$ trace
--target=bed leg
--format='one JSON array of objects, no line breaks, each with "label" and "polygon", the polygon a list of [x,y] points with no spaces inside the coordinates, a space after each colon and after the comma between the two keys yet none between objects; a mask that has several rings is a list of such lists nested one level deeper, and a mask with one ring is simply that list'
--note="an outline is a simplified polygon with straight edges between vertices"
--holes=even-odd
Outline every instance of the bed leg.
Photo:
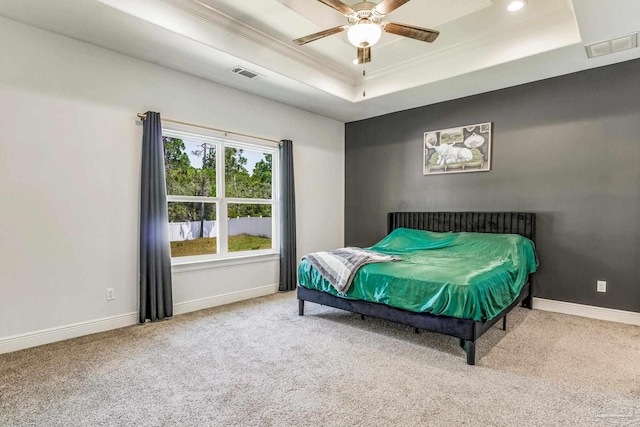
[{"label": "bed leg", "polygon": [[505,331],[506,331],[507,325],[507,315],[505,314],[503,318],[502,326],[502,330]]},{"label": "bed leg", "polygon": [[522,302],[522,307],[527,308],[531,310],[533,309],[533,279],[530,275],[529,278],[529,294]]},{"label": "bed leg", "polygon": [[475,341],[466,340],[465,343],[465,348],[467,360],[467,364],[470,365],[475,365],[475,352],[476,348],[475,345]]},{"label": "bed leg", "polygon": [[360,315],[361,320],[365,320],[365,315],[363,314]]},{"label": "bed leg", "polygon": [[419,328],[415,327],[414,330],[415,333],[418,334],[419,334],[420,331]]},{"label": "bed leg", "polygon": [[304,314],[304,300],[300,299],[298,300],[299,310],[299,316],[303,316]]}]

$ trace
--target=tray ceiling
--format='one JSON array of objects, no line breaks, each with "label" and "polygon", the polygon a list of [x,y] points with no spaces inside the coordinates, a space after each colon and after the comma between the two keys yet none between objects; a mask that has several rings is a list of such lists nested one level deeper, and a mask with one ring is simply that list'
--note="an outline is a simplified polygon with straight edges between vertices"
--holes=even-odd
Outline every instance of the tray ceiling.
[{"label": "tray ceiling", "polygon": [[[346,23],[346,17],[315,0],[61,0],[44,2],[40,0],[0,0],[0,15],[256,94],[343,121],[351,121],[581,70],[640,57],[640,48],[589,60],[583,45],[619,36],[640,30],[640,3],[635,0],[613,0],[605,2],[590,0],[529,0],[527,8],[515,13],[506,11],[507,0],[413,0],[391,13],[387,20],[435,29],[442,33],[436,42],[430,44],[385,33],[379,43],[372,47],[372,62],[360,67],[352,63],[356,53],[343,32],[299,47],[290,42],[295,38]],[[258,73],[261,77],[250,79],[229,71],[237,65]]]}]

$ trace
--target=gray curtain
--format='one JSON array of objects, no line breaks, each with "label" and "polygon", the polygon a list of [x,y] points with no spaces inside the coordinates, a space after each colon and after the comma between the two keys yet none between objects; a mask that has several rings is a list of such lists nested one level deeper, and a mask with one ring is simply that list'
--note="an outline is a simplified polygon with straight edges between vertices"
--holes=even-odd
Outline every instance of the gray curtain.
[{"label": "gray curtain", "polygon": [[295,195],[292,140],[282,140],[280,148],[280,168],[281,204],[280,227],[281,233],[280,256],[280,272],[279,291],[285,291],[295,290],[297,285],[296,230],[295,199]]},{"label": "gray curtain", "polygon": [[164,150],[160,114],[155,112],[147,112],[143,124],[141,183],[140,230],[140,291],[139,320],[141,324],[148,320],[153,321],[171,317],[173,313],[170,249],[168,230],[168,212],[166,190],[164,159]]}]

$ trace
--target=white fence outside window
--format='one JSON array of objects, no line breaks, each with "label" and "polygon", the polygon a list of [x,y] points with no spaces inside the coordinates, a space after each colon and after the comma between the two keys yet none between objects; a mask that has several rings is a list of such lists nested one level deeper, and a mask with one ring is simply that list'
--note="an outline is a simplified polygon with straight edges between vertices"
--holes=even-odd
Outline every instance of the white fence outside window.
[{"label": "white fence outside window", "polygon": [[[262,236],[272,238],[272,217],[242,217],[240,218],[230,218],[228,221],[228,235],[233,236],[235,235],[246,234],[254,236]],[[170,241],[180,241],[196,239],[200,237],[200,233],[201,221],[192,221],[190,222],[177,222],[169,223],[169,233]],[[216,221],[204,221],[204,237],[217,237]]]}]

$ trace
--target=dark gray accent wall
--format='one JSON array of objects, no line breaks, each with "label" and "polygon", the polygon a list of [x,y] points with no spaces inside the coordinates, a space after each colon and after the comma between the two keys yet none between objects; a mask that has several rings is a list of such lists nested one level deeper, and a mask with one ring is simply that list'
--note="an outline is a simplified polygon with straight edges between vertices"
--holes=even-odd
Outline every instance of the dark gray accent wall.
[{"label": "dark gray accent wall", "polygon": [[[506,89],[346,124],[346,170],[345,245],[368,246],[385,236],[388,211],[523,211],[537,213],[537,247],[541,266],[537,275],[535,296],[544,298],[640,312],[640,59]],[[483,122],[493,122],[492,171],[486,172],[424,176],[422,170],[423,132]],[[596,293],[596,280],[607,280],[607,293]]]}]

